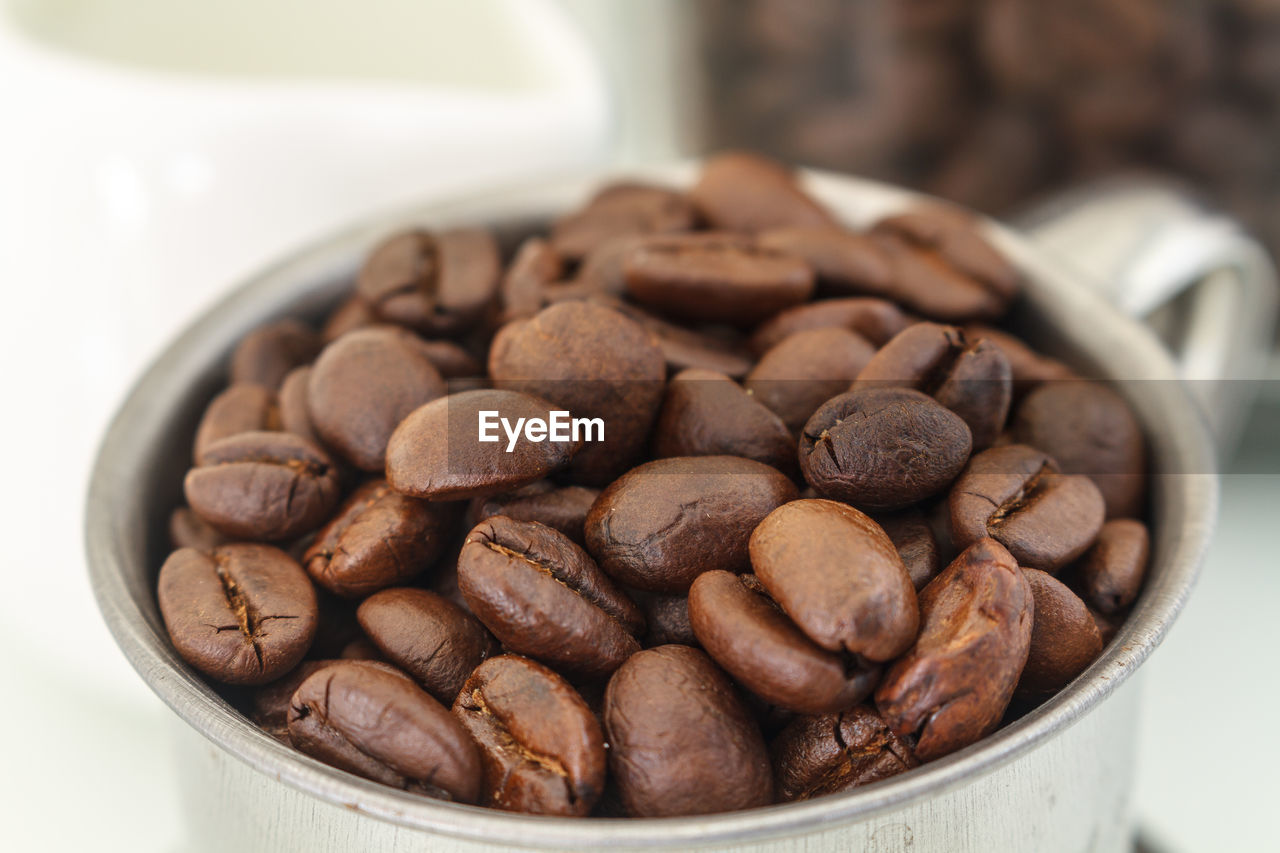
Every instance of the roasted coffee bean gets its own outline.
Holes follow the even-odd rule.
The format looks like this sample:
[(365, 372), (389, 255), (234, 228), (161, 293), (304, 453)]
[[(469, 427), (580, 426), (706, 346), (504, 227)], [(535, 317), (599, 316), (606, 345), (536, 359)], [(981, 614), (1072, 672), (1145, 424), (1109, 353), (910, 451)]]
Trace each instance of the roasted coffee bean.
[(227, 437), (253, 431), (271, 431), (282, 428), (276, 393), (263, 386), (254, 384), (239, 384), (231, 386), (213, 398), (206, 409), (197, 428), (193, 456), (198, 459), (202, 452), (215, 442)]
[(891, 510), (907, 506), (944, 490), (965, 465), (970, 453), (972, 440), (969, 428), (960, 417), (919, 391), (895, 388), (865, 388), (839, 395), (821, 406), (805, 425), (801, 435), (799, 451), (801, 469), (808, 483), (824, 496), (848, 502), (867, 510)]
[(385, 662), (386, 658), (380, 650), (368, 638), (361, 637), (353, 640), (344, 645), (338, 655), (338, 659), (347, 660), (359, 660)]
[(970, 428), (974, 450), (982, 450), (994, 443), (1004, 428), (1012, 397), (1012, 371), (1003, 350), (995, 344), (984, 339), (970, 339), (959, 328), (924, 322), (912, 325), (890, 340), (866, 363), (852, 387), (910, 387), (928, 394), (961, 417)]
[(468, 676), (484, 660), (497, 652), (497, 642), (476, 618), (441, 596), (423, 589), (399, 587), (382, 590), (365, 599), (357, 610), (357, 619), (367, 636), (386, 659), (409, 674), (429, 693), (443, 703), (451, 704), (457, 696)]
[(635, 323), (613, 310), (586, 303), (563, 303), (549, 307), (531, 319), (507, 325), (494, 340), (489, 355), (489, 372), (497, 387), (545, 397), (577, 416), (604, 420), (604, 440), (586, 445), (573, 461), (570, 475), (581, 485), (605, 485), (627, 469), (642, 451), (662, 397), (665, 370), (663, 355), (649, 333)]
[[(518, 521), (534, 521), (557, 530), (580, 545), (584, 543), (584, 527), (586, 517), (599, 494), (599, 490), (578, 486), (555, 487), (548, 481), (540, 481), (523, 490), (477, 500), (472, 520), (474, 524), (500, 514)], [(541, 484), (546, 488), (532, 489)]]
[(795, 500), (776, 509), (760, 523), (750, 537), (750, 562), (762, 585), (806, 636), (826, 650), (857, 655), (872, 661), (888, 661), (903, 653), (915, 639), (919, 617), (913, 584), (892, 541), (872, 519), (852, 507), (831, 500)]
[(793, 333), (810, 329), (836, 327), (855, 332), (876, 346), (881, 346), (908, 326), (910, 320), (894, 303), (878, 298), (851, 297), (847, 298), (822, 300), (785, 310), (760, 325), (750, 339), (750, 349), (759, 356)]
[(925, 516), (919, 509), (912, 508), (897, 512), (872, 515), (873, 519), (889, 537), (899, 554), (916, 590), (921, 590), (942, 568), (941, 550)]
[(489, 441), (480, 441), (480, 412), (495, 412), (519, 430), (519, 424), (539, 420), (547, 424), (556, 405), (533, 395), (507, 390), (469, 390), (443, 397), (414, 410), (397, 428), (388, 442), (386, 469), (388, 481), (398, 492), (434, 501), (463, 499), (500, 493), (543, 478), (566, 465), (583, 444), (581, 437), (567, 442), (530, 440), (528, 431), (522, 434), (508, 452), (512, 439), (493, 421)]
[(1099, 631), (1102, 644), (1104, 648), (1112, 641), (1119, 631), (1123, 620), (1123, 615), (1108, 616), (1090, 608), (1089, 613)]
[(584, 257), (572, 279), (551, 285), (544, 291), (547, 304), (569, 300), (594, 299), (616, 299), (625, 295), (626, 287), (623, 272), (624, 261), (632, 248), (644, 240), (646, 236), (628, 236), (605, 240)]
[(823, 403), (844, 391), (876, 354), (875, 348), (861, 336), (844, 328), (826, 327), (797, 332), (784, 339), (764, 353), (744, 381), (744, 387), (762, 403), (781, 418), (791, 432), (798, 432)]
[(747, 546), (752, 530), (771, 511), (796, 497), (796, 486), (775, 468), (741, 457), (708, 456), (661, 459), (636, 467), (605, 489), (588, 515), (585, 531), (587, 548), (608, 575), (626, 585), (655, 592), (685, 592), (700, 573), (715, 569), (743, 572), (749, 564)]
[(232, 384), (256, 384), (272, 390), (278, 389), (285, 376), (294, 368), (312, 361), (320, 350), (323, 341), (313, 330), (296, 320), (286, 319), (258, 328), (244, 337), (237, 346), (231, 357), (230, 378)]
[(643, 617), (636, 605), (604, 575), (586, 552), (561, 533), (543, 525), (496, 516), (478, 524), (467, 537), (458, 562), (458, 585), (471, 610), (508, 649), (534, 658), (567, 673), (592, 678), (608, 675), (640, 647), (637, 636), (644, 629)]
[(653, 593), (640, 590), (628, 590), (628, 594), (639, 606), (645, 618), (646, 628), (642, 644), (647, 648), (674, 643), (696, 647), (700, 644), (691, 625), (687, 596)]
[(1037, 352), (1019, 338), (1005, 331), (983, 324), (970, 323), (962, 327), (966, 338), (972, 340), (984, 339), (996, 345), (1005, 355), (1010, 367), (1014, 396), (1020, 397), (1041, 383), (1071, 379), (1075, 376), (1072, 370), (1059, 361)]
[(572, 260), (580, 260), (607, 242), (626, 237), (687, 231), (695, 226), (696, 215), (693, 206), (684, 194), (659, 186), (635, 182), (619, 182), (604, 187), (581, 210), (560, 218), (552, 227), (551, 242), (557, 252)]
[(1101, 634), (1086, 606), (1069, 588), (1047, 573), (1034, 569), (1023, 569), (1034, 599), (1034, 616), (1028, 657), (1017, 686), (1017, 694), (1030, 698), (1044, 698), (1057, 692), (1083, 671), (1102, 651)]
[(548, 815), (587, 816), (603, 792), (606, 774), (606, 750), (601, 726), (583, 699), (556, 673), (526, 658), (505, 654), (482, 663), (467, 680), (451, 710), (479, 747), (484, 774), (481, 804), (508, 811)]
[(1102, 495), (1088, 477), (1062, 475), (1049, 455), (1026, 445), (1013, 444), (993, 448), (975, 456), (952, 487), (949, 499), (952, 536), (961, 549), (989, 535), (1003, 544), (1023, 567), (1036, 568), (1053, 574), (1083, 553), (1092, 544), (1102, 526), (1105, 509)]
[(279, 429), (299, 436), (319, 445), (324, 444), (311, 421), (308, 399), (310, 377), (312, 368), (309, 364), (293, 369), (283, 380), (278, 396), (279, 408)]
[(546, 240), (534, 237), (522, 243), (510, 265), (503, 275), (499, 287), (501, 306), (500, 322), (504, 323), (517, 318), (531, 317), (545, 307), (547, 287), (561, 278), (564, 270), (561, 256)]
[(277, 432), (249, 432), (225, 438), (207, 447), (183, 483), (187, 502), (198, 515), (221, 532), (233, 538), (272, 541), (286, 540), (314, 529), (328, 517), (341, 497), (337, 471), (327, 454), (311, 442), (292, 434)]
[(742, 344), (738, 336), (725, 334), (729, 330), (718, 327), (719, 336), (679, 326), (629, 303), (615, 300), (609, 306), (635, 321), (652, 334), (671, 372), (694, 368), (720, 372), (734, 378), (744, 377), (753, 365), (753, 360)]
[[(434, 366), (443, 379), (472, 378), (482, 376), (484, 369), (482, 363), (461, 346), (453, 341), (443, 340), (425, 340), (405, 330), (400, 330), (401, 334), (410, 342), (412, 346)], [(458, 390), (456, 383), (449, 383), (452, 390)]]
[(160, 610), (173, 645), (187, 662), (215, 680), (231, 684), (258, 685), (282, 676), (301, 661), (315, 636), (318, 618), (316, 594), (302, 569), (282, 551), (266, 545), (229, 544), (205, 552), (186, 547), (172, 553), (161, 568), (157, 585)]
[(804, 713), (824, 713), (849, 709), (869, 695), (879, 676), (879, 667), (864, 666), (818, 646), (805, 635), (768, 594), (754, 575), (739, 576), (720, 570), (700, 574), (689, 591), (689, 620), (699, 641), (708, 654), (738, 682), (760, 698), (783, 708)]
[(894, 734), (875, 712), (864, 704), (838, 713), (798, 717), (785, 727), (771, 744), (776, 794), (781, 801), (790, 802), (838, 793), (895, 776), (920, 764), (909, 744)]
[(1146, 447), (1141, 428), (1124, 401), (1116, 392), (1097, 382), (1067, 381), (1046, 383), (1029, 393), (1019, 405), (1011, 424), (1011, 433), (1014, 440), (1037, 448), (1049, 454), (1066, 474), (1084, 474), (1091, 478), (1105, 497), (1107, 518), (1135, 517), (1140, 514), (1145, 498)]
[(703, 652), (686, 646), (668, 645), (636, 653), (612, 676), (605, 695), (604, 726), (610, 748), (610, 774), (627, 813), (636, 817), (662, 817), (713, 813), (766, 805), (772, 802), (771, 768), (760, 730), (726, 677)]
[(925, 316), (948, 322), (998, 318), (1005, 313), (1020, 287), (1016, 270), (971, 227), (959, 225), (951, 218), (931, 212), (918, 211), (892, 217), (877, 224), (871, 233), (889, 257), (893, 279), (893, 297), (896, 302)]
[(864, 234), (834, 226), (803, 226), (775, 229), (759, 234), (759, 245), (802, 258), (813, 269), (820, 287), (827, 291), (836, 293), (884, 296), (891, 294), (892, 278), (888, 258), (875, 240)]
[(751, 232), (790, 226), (826, 226), (834, 223), (832, 215), (802, 190), (792, 172), (780, 164), (757, 155), (743, 152), (725, 152), (710, 157), (705, 162), (697, 182), (688, 195), (701, 216), (715, 228)]
[(322, 341), (326, 344), (330, 343), (348, 332), (376, 324), (380, 321), (367, 303), (357, 295), (353, 294), (341, 303), (329, 316), (321, 332)]
[(333, 663), (333, 660), (308, 660), (302, 662), (289, 672), (277, 679), (253, 691), (250, 718), (273, 737), (287, 744), (289, 743), (287, 720), (291, 700), (298, 687), (310, 676), (324, 667)]
[(364, 471), (381, 472), (384, 468), (387, 443), (393, 431), (414, 409), (445, 394), (445, 383), (436, 368), (397, 332), (379, 328), (359, 330), (348, 334), (326, 347), (314, 365), (308, 381), (307, 402), (312, 424), (323, 441)]
[(1086, 601), (1095, 609), (1106, 615), (1116, 614), (1134, 602), (1141, 588), (1147, 568), (1149, 552), (1149, 537), (1146, 526), (1142, 522), (1132, 519), (1113, 519), (1103, 525), (1093, 545), (1084, 555), (1078, 565), (1079, 584)]
[(716, 232), (694, 234), (652, 237), (639, 242), (624, 259), (623, 271), (628, 295), (641, 304), (667, 315), (698, 321), (719, 322), (750, 327), (780, 311), (806, 301), (814, 290), (813, 270), (798, 257), (762, 247), (749, 236)]
[(921, 761), (930, 761), (971, 744), (995, 730), (1011, 698), (1030, 651), (1034, 601), (1029, 583), (1010, 553), (993, 539), (982, 539), (969, 547), (920, 593), (921, 630), (913, 648), (890, 666), (874, 696), (878, 712), (897, 736), (917, 735), (916, 754)]
[(772, 466), (789, 475), (797, 473), (796, 444), (786, 424), (750, 391), (740, 386), (725, 374), (699, 369), (689, 369), (680, 372), (669, 381), (654, 432), (652, 450), (656, 457), (733, 455), (755, 460)]
[(170, 543), (173, 549), (192, 548), (203, 551), (209, 551), (230, 541), (226, 536), (201, 519), (190, 507), (177, 507), (170, 515), (169, 524), (169, 533)]
[(292, 697), (288, 720), (290, 738), (295, 747), (324, 762), (393, 787), (413, 788), (467, 804), (479, 801), (482, 771), (479, 753), (467, 732), (448, 710), (412, 682), (407, 676), (389, 671), (378, 664), (359, 661), (341, 661), (322, 668), (305, 680)]
[(453, 335), (470, 328), (481, 318), (496, 294), (500, 270), (500, 259), (497, 245), (492, 235), (483, 229), (462, 228), (434, 233), (419, 230), (400, 233), (389, 238), (372, 251), (358, 275), (357, 291), (381, 320), (410, 327), (429, 335)]

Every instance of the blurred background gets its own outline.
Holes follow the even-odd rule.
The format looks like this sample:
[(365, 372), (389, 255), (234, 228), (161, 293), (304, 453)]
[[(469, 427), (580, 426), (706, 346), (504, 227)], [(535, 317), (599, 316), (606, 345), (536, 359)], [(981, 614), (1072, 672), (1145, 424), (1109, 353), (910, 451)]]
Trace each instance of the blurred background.
[[(87, 589), (80, 536), (82, 494), (96, 442), (130, 382), (166, 341), (238, 280), (293, 247), (375, 209), (508, 181), (685, 156), (720, 147), (751, 147), (791, 162), (866, 175), (941, 195), (1015, 222), (1029, 222), (1067, 191), (1089, 195), (1102, 179), (1137, 174), (1180, 187), (1280, 251), (1280, 1), (1262, 0), (569, 0), (0, 0), (0, 273), (8, 322), (1, 338), (9, 488), (0, 493), (9, 583), (0, 610), (0, 644), (11, 650), (7, 698), (0, 706), (9, 770), (0, 782), (0, 843), (7, 849), (183, 850), (184, 844), (170, 762), (170, 716), (116, 652)], [(1273, 518), (1280, 503), (1280, 373), (1266, 300), (1234, 342), (1255, 357), (1229, 379), (1244, 388), (1223, 432), (1224, 501), (1218, 537), (1196, 595), (1165, 645), (1144, 669), (1145, 709), (1135, 806), (1144, 846), (1155, 851), (1272, 849), (1270, 806), (1280, 786), (1280, 733), (1269, 726), (1280, 691), (1258, 660), (1280, 646), (1272, 605), (1280, 592)], [(1147, 304), (1141, 313), (1167, 322), (1168, 306)]]

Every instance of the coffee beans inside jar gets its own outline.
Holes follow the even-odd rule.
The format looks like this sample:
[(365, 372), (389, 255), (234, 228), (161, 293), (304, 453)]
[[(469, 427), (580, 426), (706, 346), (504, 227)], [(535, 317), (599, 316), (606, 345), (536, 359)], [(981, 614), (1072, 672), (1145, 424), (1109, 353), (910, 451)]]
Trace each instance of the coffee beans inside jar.
[(965, 748), (1059, 691), (1089, 667), (1140, 594), (1147, 563), (1145, 436), (1121, 397), (997, 326), (1019, 295), (1019, 274), (984, 237), (981, 223), (955, 208), (923, 207), (859, 229), (841, 224), (786, 167), (747, 153), (714, 156), (689, 189), (619, 181), (521, 244), (478, 229), (393, 233), (371, 250), (350, 295), (317, 331), (294, 319), (252, 332), (237, 350), (229, 385), (209, 401), (170, 530), (174, 550), (158, 569), (157, 601), (175, 650), (272, 736), (333, 767), (424, 796), (538, 815), (658, 817), (722, 812), (851, 791)]

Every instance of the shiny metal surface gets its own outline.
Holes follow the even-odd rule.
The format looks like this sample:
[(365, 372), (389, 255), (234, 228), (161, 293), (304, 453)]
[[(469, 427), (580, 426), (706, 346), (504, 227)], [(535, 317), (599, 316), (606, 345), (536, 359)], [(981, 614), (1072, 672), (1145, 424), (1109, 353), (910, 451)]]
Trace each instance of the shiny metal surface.
[[(89, 489), (86, 535), (92, 582), (105, 619), (128, 659), (184, 722), (180, 762), (194, 838), (212, 849), (306, 849), (310, 850), (397, 849), (472, 850), (529, 847), (586, 849), (677, 848), (908, 850), (1122, 850), (1131, 844), (1127, 797), (1137, 700), (1135, 685), (1125, 683), (1163, 638), (1190, 592), (1213, 526), (1217, 497), (1211, 446), (1199, 412), (1177, 379), (1176, 367), (1150, 331), (1122, 315), (1008, 229), (992, 225), (991, 236), (1025, 273), (1029, 284), (1016, 321), (1047, 347), (1085, 370), (1125, 382), (1120, 385), (1149, 434), (1153, 464), (1154, 564), (1148, 586), (1117, 638), (1085, 673), (1053, 700), (974, 746), (891, 780), (843, 795), (733, 814), (666, 820), (571, 820), (523, 817), (414, 797), (327, 767), (272, 740), (232, 709), (174, 654), (167, 641), (153, 599), (154, 575), (164, 554), (164, 518), (178, 495), (191, 432), (236, 337), (269, 318), (297, 311), (316, 313), (345, 290), (359, 257), (382, 233), (407, 224), (483, 223), (518, 227), (542, 222), (586, 196), (599, 178), (577, 178), (385, 215), (305, 249), (245, 284), (181, 335), (140, 380), (104, 439)], [(915, 196), (883, 185), (813, 172), (806, 176), (810, 189), (852, 225), (910, 205)], [(688, 165), (642, 171), (647, 176), (683, 184), (694, 172)]]

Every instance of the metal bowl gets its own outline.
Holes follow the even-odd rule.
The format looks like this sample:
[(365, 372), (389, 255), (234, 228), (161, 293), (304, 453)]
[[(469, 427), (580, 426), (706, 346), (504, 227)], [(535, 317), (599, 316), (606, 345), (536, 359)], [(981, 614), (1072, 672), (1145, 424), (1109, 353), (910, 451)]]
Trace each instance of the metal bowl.
[[(404, 849), (473, 850), (530, 847), (584, 849), (673, 848), (930, 850), (1123, 849), (1130, 843), (1128, 797), (1137, 703), (1134, 689), (1119, 689), (1160, 642), (1187, 599), (1211, 535), (1218, 495), (1211, 446), (1199, 411), (1177, 380), (1173, 363), (1152, 334), (1056, 267), (1014, 231), (989, 223), (990, 236), (1024, 273), (1028, 284), (1014, 316), (1015, 326), (1079, 369), (1116, 381), (1147, 431), (1152, 463), (1153, 562), (1145, 590), (1116, 638), (1090, 668), (1051, 701), (970, 747), (905, 774), (845, 794), (735, 813), (675, 819), (565, 819), (522, 816), (413, 796), (324, 765), (274, 740), (241, 715), (178, 657), (167, 639), (154, 597), (155, 574), (167, 551), (167, 513), (179, 501), (193, 430), (206, 402), (222, 383), (228, 354), (238, 337), (265, 321), (288, 315), (316, 316), (345, 294), (362, 254), (382, 235), (406, 225), (487, 224), (511, 241), (582, 201), (603, 178), (598, 175), (551, 182), (385, 214), (310, 245), (248, 281), (176, 338), (135, 385), (103, 439), (89, 487), (86, 532), (91, 579), (100, 608), (121, 649), (148, 684), (184, 720), (179, 780), (184, 784), (193, 844), (214, 849)], [(913, 193), (874, 183), (811, 171), (804, 174), (808, 189), (850, 224), (859, 225), (919, 200)], [(638, 175), (679, 185), (690, 181), (695, 168), (684, 164), (637, 171)]]

